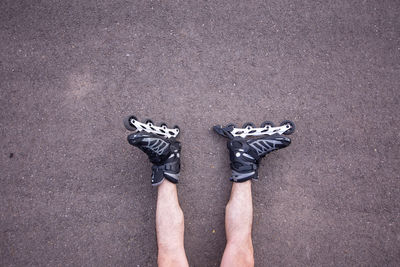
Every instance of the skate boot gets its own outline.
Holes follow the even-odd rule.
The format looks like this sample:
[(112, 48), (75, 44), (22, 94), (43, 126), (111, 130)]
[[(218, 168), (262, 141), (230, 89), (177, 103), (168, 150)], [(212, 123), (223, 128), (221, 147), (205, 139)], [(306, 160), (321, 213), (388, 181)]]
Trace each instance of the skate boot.
[(151, 182), (154, 187), (164, 182), (164, 178), (175, 184), (178, 183), (180, 168), (180, 155), (181, 147), (180, 142), (175, 140), (179, 133), (179, 128), (177, 125), (172, 129), (168, 128), (164, 122), (159, 126), (154, 125), (152, 121), (147, 119), (145, 123), (140, 122), (133, 115), (124, 119), (124, 124), (127, 129), (135, 132), (128, 136), (128, 142), (132, 145), (137, 147), (147, 154), (151, 163), (153, 163), (152, 170), (152, 175)]
[[(242, 128), (238, 128), (233, 124), (223, 127), (218, 125), (213, 127), (214, 131), (223, 136), (229, 138), (227, 145), (230, 155), (232, 174), (230, 180), (234, 182), (243, 182), (249, 180), (249, 179), (258, 180), (258, 168), (260, 160), (266, 155), (272, 151), (287, 147), (291, 142), (291, 140), (283, 135), (288, 135), (293, 133), (295, 129), (294, 123), (290, 121), (283, 121), (279, 127), (274, 127), (273, 123), (266, 121), (257, 129), (253, 123), (246, 123)], [(250, 138), (246, 139), (247, 136), (254, 137), (261, 136), (257, 138)]]

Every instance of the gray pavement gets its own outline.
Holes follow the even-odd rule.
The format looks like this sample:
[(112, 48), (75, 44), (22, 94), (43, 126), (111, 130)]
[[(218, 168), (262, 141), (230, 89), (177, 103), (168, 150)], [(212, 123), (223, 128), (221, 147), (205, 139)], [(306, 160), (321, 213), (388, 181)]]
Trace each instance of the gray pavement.
[(291, 147), (269, 155), (261, 162), (260, 181), (254, 183), (254, 241), (256, 266), (400, 266), (400, 155), (399, 151), (400, 27), (400, 1), (49, 1), (25, 1), (3, 0), (0, 4), (0, 124), (1, 128), (0, 193), (0, 266), (156, 266), (155, 208), (156, 190), (150, 186), (151, 165), (144, 154), (126, 142), (127, 133), (122, 124), (122, 118), (130, 114), (180, 126), (183, 158), (179, 196), (185, 216), (185, 244), (191, 266), (218, 266), (224, 247), (224, 207), (230, 194), (229, 161), (225, 141), (210, 130), (213, 125), (218, 124), (291, 120), (295, 121), (297, 128)]

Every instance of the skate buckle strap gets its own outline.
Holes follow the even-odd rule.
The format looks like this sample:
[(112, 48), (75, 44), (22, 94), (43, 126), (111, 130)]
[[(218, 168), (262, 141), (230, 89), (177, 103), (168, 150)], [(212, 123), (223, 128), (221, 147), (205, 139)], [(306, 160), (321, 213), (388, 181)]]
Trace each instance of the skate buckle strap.
[(173, 162), (169, 162), (171, 163), (166, 163), (162, 165), (153, 165), (152, 167), (153, 177), (152, 182), (156, 183), (162, 181), (163, 178), (165, 178), (171, 182), (176, 184), (177, 182), (178, 184), (179, 176), (180, 167), (179, 169), (179, 163)]
[(163, 165), (161, 166), (164, 166), (164, 170), (167, 171), (179, 172), (179, 167), (177, 162), (168, 162), (170, 163), (166, 163)]
[(257, 163), (253, 163), (249, 162), (245, 165), (242, 164), (240, 167), (236, 167), (234, 163), (231, 163), (230, 165), (232, 170), (236, 170), (235, 169), (241, 172), (247, 172), (256, 171), (258, 169), (258, 165)]
[(257, 176), (255, 171), (243, 173), (238, 172), (234, 170), (232, 170), (232, 175), (230, 179), (231, 181), (236, 182), (243, 182), (253, 178), (253, 179), (257, 179), (255, 177)]

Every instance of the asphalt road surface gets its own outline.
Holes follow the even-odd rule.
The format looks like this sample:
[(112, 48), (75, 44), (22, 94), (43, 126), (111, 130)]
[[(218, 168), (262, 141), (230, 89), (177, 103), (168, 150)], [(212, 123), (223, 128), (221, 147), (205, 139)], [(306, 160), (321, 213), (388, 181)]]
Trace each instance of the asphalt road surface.
[(156, 266), (155, 210), (156, 190), (150, 186), (151, 166), (145, 154), (127, 144), (122, 118), (129, 115), (180, 126), (183, 149), (179, 197), (185, 216), (185, 246), (191, 266), (218, 266), (224, 249), (224, 208), (230, 193), (230, 171), (226, 141), (211, 131), (213, 125), (235, 123), (293, 120), (297, 127), (290, 147), (267, 156), (260, 165), (260, 181), (253, 183), (254, 221), (253, 234), (256, 266), (400, 266), (400, 140), (399, 136), (400, 44), (400, 1), (118, 1), (25, 1), (3, 0), (0, 4), (0, 124), (1, 128), (0, 195), (0, 266)]

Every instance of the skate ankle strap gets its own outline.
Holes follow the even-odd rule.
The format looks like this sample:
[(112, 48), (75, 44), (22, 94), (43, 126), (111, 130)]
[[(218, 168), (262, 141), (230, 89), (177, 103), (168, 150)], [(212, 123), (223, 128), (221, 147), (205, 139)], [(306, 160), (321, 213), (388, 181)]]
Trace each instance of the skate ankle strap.
[(242, 173), (256, 171), (258, 168), (258, 164), (256, 163), (250, 163), (250, 162), (246, 164), (248, 165), (244, 165), (244, 164), (239, 167), (235, 166), (235, 163), (231, 163), (230, 165), (232, 170)]
[(179, 180), (179, 170), (180, 172), (179, 166), (180, 168), (179, 163), (174, 162), (170, 162), (162, 165), (153, 165), (152, 168), (152, 174), (153, 172), (152, 179), (152, 183), (153, 185), (157, 185), (161, 183), (164, 178), (165, 178), (171, 182), (177, 184)]
[(248, 172), (244, 173), (240, 173), (234, 170), (232, 170), (232, 177), (231, 175), (230, 181), (237, 182), (243, 182), (251, 179), (255, 179), (256, 175), (257, 177), (257, 172), (255, 171)]

